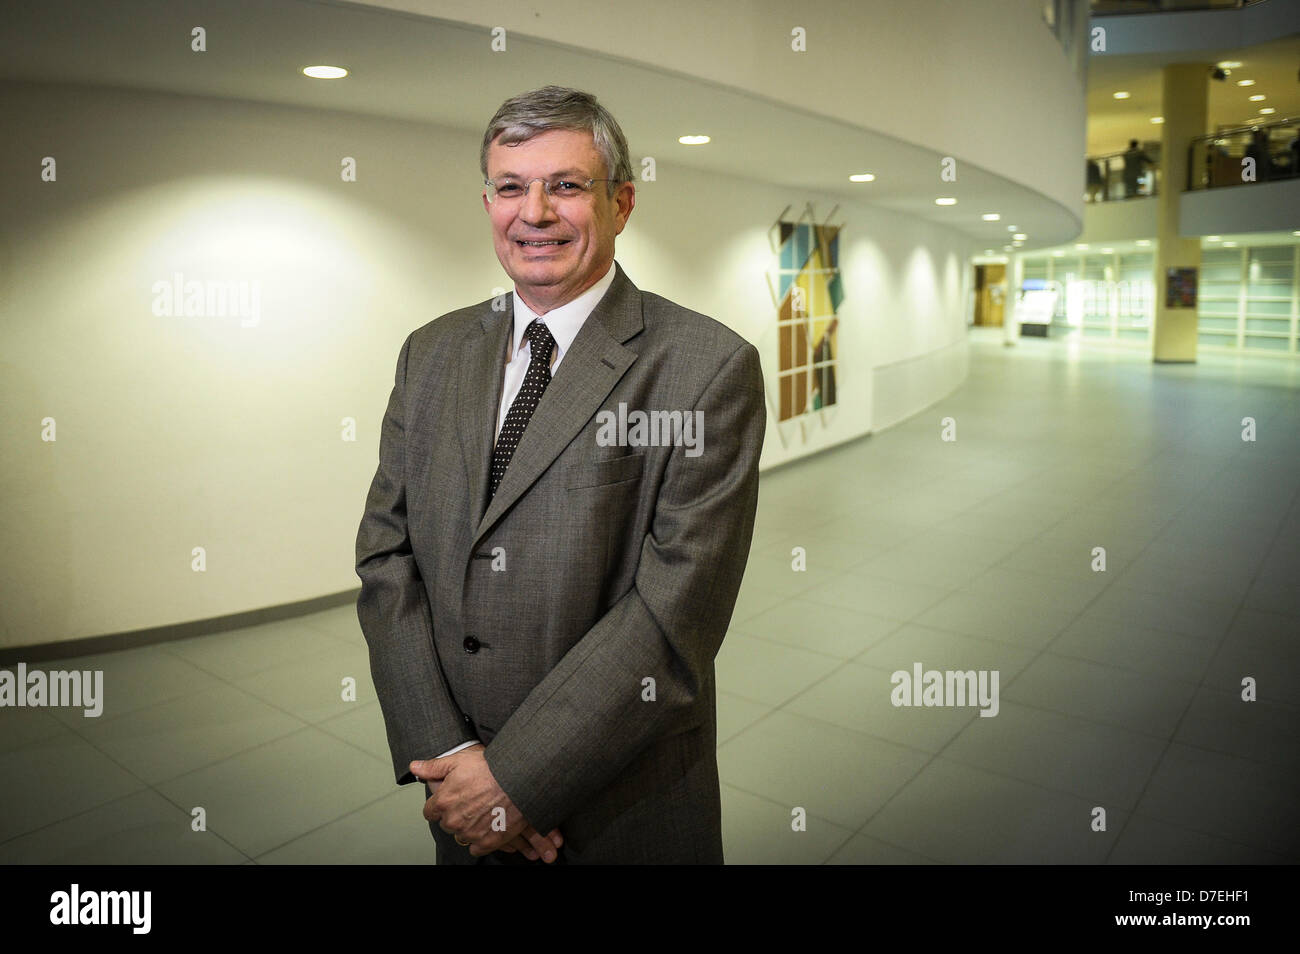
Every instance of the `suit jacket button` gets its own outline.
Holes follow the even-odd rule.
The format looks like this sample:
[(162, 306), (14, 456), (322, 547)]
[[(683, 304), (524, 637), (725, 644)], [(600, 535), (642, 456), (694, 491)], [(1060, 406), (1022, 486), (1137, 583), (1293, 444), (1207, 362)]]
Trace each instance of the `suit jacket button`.
[(472, 654), (477, 653), (481, 645), (475, 636), (466, 636), (463, 642), (464, 649), (467, 653)]

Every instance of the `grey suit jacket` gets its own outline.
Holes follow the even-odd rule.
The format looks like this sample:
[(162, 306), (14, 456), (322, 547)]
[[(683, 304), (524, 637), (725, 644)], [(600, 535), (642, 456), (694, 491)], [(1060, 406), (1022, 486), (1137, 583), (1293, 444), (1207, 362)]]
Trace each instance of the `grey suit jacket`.
[[(636, 288), (616, 262), (616, 277), (565, 355), (524, 433), (496, 495), (488, 503), (489, 469), (513, 313), (492, 311), (491, 300), (446, 314), (411, 333), (401, 350), (380, 440), (379, 460), (356, 543), (356, 570), (363, 584), (357, 606), (399, 785), (412, 781), (407, 765), (477, 737), (497, 782), (538, 832), (561, 828), (569, 863), (722, 862), (714, 662), (733, 610), (750, 547), (758, 490), (758, 462), (765, 429), (763, 385), (757, 349), (714, 320)], [(621, 402), (627, 411), (703, 412), (702, 454), (689, 457), (684, 446), (647, 446), (655, 438), (633, 432), (625, 446), (601, 446), (599, 410), (618, 412)]]

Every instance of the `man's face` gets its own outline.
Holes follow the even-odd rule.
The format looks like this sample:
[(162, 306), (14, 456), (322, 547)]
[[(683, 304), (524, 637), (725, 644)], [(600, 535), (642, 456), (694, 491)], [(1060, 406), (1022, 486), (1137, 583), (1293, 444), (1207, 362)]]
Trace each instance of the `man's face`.
[[(598, 281), (608, 269), (614, 257), (615, 237), (622, 231), (634, 205), (634, 185), (622, 182), (613, 197), (608, 197), (605, 181), (593, 182), (590, 194), (563, 198), (547, 196), (540, 179), (599, 180), (609, 175), (588, 131), (549, 130), (523, 142), (507, 146), (492, 142), (487, 155), (488, 178), (499, 181), (508, 177), (529, 185), (525, 197), (509, 200), (499, 197), (489, 204), (485, 188), (482, 199), (491, 222), (496, 254), (527, 304), (540, 314), (571, 301)], [(525, 241), (560, 241), (557, 245), (526, 246)]]

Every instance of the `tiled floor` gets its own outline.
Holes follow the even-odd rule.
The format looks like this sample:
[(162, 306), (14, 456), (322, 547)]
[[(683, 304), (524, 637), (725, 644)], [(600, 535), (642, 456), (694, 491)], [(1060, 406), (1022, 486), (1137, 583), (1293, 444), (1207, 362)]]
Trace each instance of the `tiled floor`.
[[(758, 528), (741, 598), (718, 661), (720, 754), (727, 860), (742, 863), (1295, 863), (1300, 850), (1300, 362), (1204, 357), (1197, 366), (1158, 366), (1130, 351), (1082, 351), (1060, 342), (1026, 341), (1013, 350), (976, 334), (969, 381), (950, 398), (899, 427), (763, 476)], [(103, 669), (112, 691), (100, 719), (58, 709), (0, 709), (0, 863), (429, 863), (434, 857), (417, 790), (392, 785), (386, 743), (354, 609), (349, 606), (310, 617), (127, 652), (58, 662), (57, 668)], [(920, 662), (926, 670), (997, 670), (999, 714), (983, 719), (973, 707), (895, 707), (890, 675)], [(957, 441), (939, 439), (943, 417), (957, 419)], [(1258, 702), (1240, 700), (1245, 677), (1258, 681)], [(1243, 417), (1256, 420), (1257, 441), (1241, 440)], [(805, 548), (808, 569), (792, 570), (793, 547)], [(357, 701), (342, 700), (342, 679), (357, 682)], [(806, 831), (791, 830), (796, 807), (807, 812)], [(1093, 570), (1095, 547), (1105, 547), (1105, 571)], [(207, 831), (191, 830), (195, 808), (202, 808)]]

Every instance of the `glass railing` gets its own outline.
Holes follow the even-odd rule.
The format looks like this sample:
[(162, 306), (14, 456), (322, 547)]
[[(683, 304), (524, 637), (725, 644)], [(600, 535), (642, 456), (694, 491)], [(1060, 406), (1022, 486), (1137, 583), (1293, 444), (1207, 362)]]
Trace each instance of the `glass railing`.
[(1086, 157), (1085, 169), (1085, 202), (1113, 201), (1158, 195), (1160, 186), (1160, 144), (1149, 143), (1138, 149), (1104, 155)]
[(1296, 177), (1300, 172), (1300, 118), (1290, 117), (1270, 122), (1220, 130), (1215, 134), (1193, 138), (1189, 148), (1188, 179), (1187, 189), (1192, 190), (1263, 182)]
[(1206, 10), (1236, 9), (1252, 5), (1264, 0), (1091, 0), (1091, 16), (1102, 16), (1167, 12), (1180, 12)]

